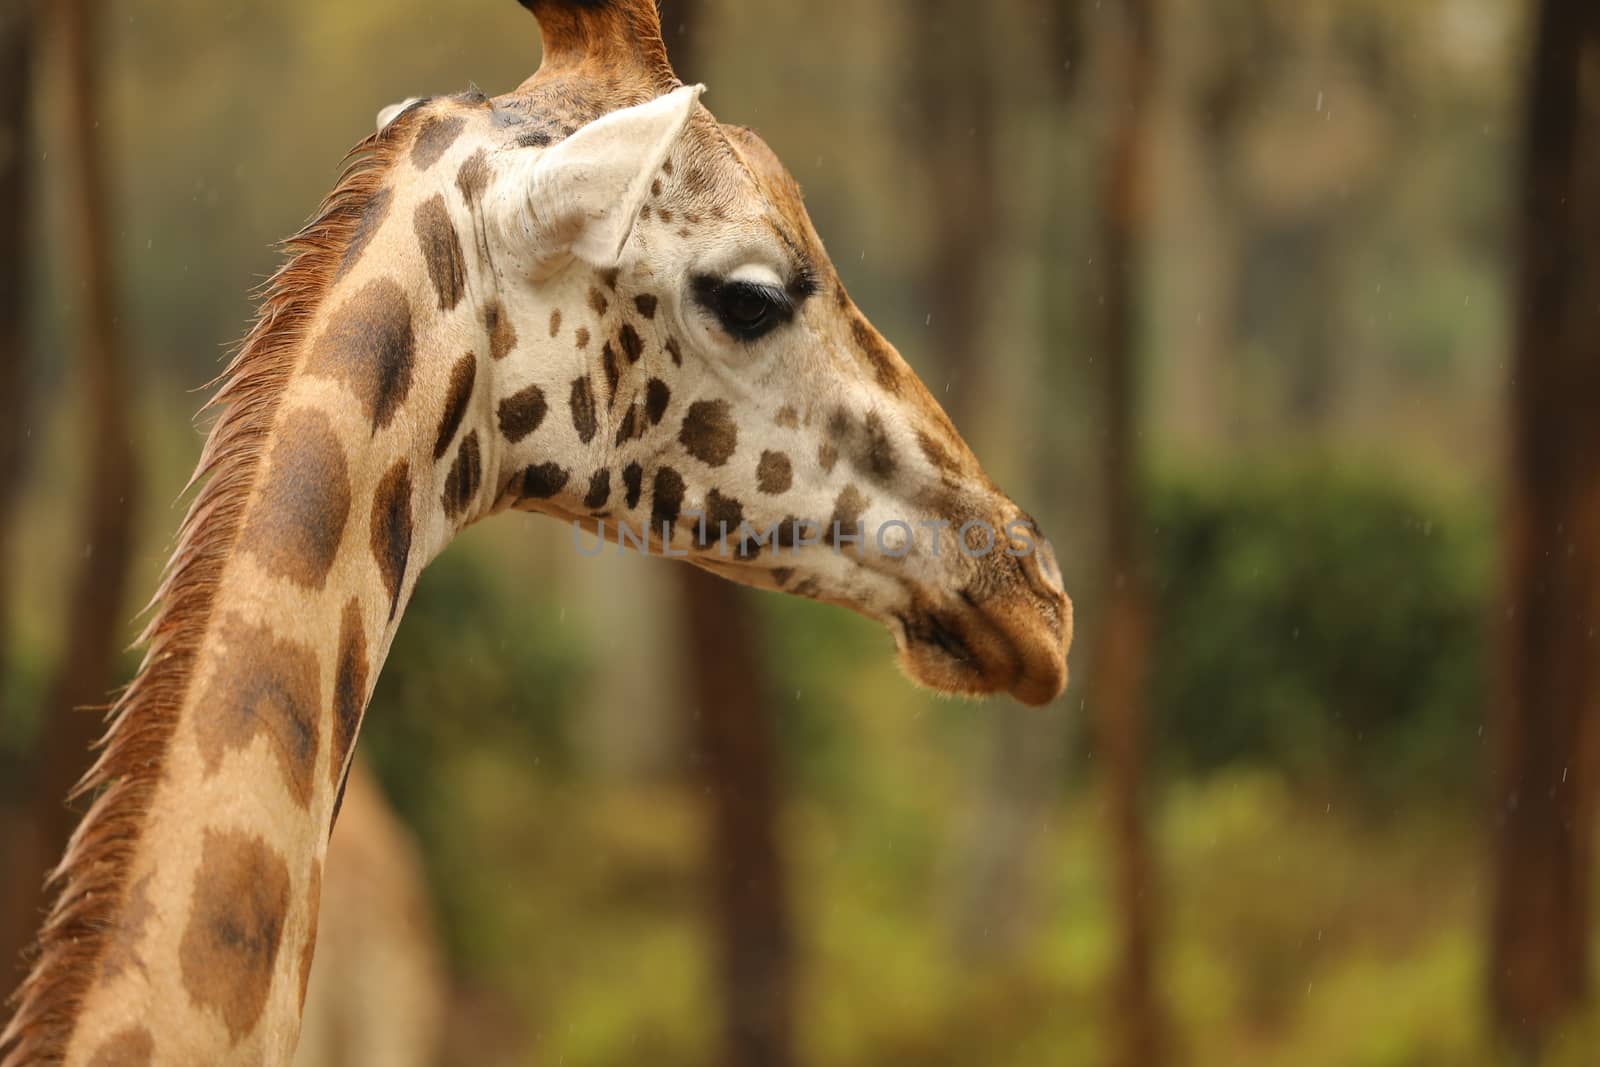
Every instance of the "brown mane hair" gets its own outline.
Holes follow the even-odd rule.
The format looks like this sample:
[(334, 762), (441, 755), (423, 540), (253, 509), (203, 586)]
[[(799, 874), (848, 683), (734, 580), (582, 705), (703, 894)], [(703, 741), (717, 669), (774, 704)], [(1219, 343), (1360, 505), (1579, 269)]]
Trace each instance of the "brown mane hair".
[(208, 625), (219, 580), (232, 552), (284, 388), (297, 363), (302, 342), (370, 201), (380, 190), (399, 151), (409, 140), (409, 114), (358, 144), (346, 158), (340, 178), (313, 219), (284, 245), (286, 261), (263, 287), (257, 319), (233, 360), (212, 384), (217, 390), (203, 410), (221, 409), (186, 491), (204, 482), (181, 525), (177, 545), (151, 604), (154, 614), (139, 640), (147, 648), (139, 672), (116, 701), (98, 758), (72, 795), (98, 794), (48, 881), (56, 896), (40, 932), (29, 973), (11, 1000), (16, 1010), (0, 1039), (4, 1067), (62, 1061), (84, 998), (100, 964), (115, 915), (124, 897), (133, 860)]

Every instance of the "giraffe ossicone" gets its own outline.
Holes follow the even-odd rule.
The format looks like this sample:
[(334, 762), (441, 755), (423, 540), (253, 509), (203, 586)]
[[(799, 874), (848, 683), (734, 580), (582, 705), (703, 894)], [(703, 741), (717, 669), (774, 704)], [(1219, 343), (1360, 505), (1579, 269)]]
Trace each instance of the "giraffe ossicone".
[(1072, 612), (1052, 553), (1026, 514), (993, 484), (931, 394), (850, 299), (810, 222), (794, 180), (755, 132), (719, 123), (668, 65), (653, 0), (523, 0), (540, 21), (546, 49), (538, 72), (510, 94), (435, 97), (386, 108), (316, 220), (299, 235), (214, 403), (221, 411), (198, 466), (200, 487), (159, 594), (144, 666), (121, 700), (89, 786), (99, 792), (58, 869), (59, 892), (0, 1048), (4, 1063), (284, 1063), (294, 1048), (314, 939), (323, 857), (365, 706), (421, 569), (466, 525), (509, 508), (542, 513), (590, 532), (622, 526), (651, 532), (654, 548), (736, 581), (843, 605), (885, 624), (912, 679), (950, 694), (1010, 693), (1029, 704), (1050, 701), (1064, 688)]

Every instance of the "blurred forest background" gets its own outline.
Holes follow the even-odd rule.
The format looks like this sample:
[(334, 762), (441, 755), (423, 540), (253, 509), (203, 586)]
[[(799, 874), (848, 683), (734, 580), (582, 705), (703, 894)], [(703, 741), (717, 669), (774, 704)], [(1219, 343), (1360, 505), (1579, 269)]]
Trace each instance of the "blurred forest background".
[[(1594, 811), (1600, 767), (1600, 312), (1600, 19), (1585, 0), (878, 0), (665, 0), (665, 34), (680, 76), (705, 82), (717, 117), (757, 128), (789, 164), (853, 297), (931, 385), (995, 478), (1051, 532), (1078, 610), (1072, 687), (1049, 709), (934, 700), (897, 675), (887, 634), (835, 608), (735, 589), (635, 556), (579, 560), (559, 523), (507, 518), (469, 531), (425, 575), (380, 682), (362, 738), (366, 764), (335, 833), (302, 1059), (308, 1063), (871, 1065), (1214, 1064), (1305, 1067), (1600, 1062), (1600, 1024), (1589, 999)], [(83, 768), (95, 703), (134, 669), (135, 612), (155, 586), (203, 435), (192, 414), (252, 312), (251, 295), (382, 106), (414, 94), (514, 88), (538, 63), (536, 24), (511, 0), (357, 2), (174, 0), (158, 5), (3, 0), (0, 15), (0, 944), (9, 969), (72, 814), (58, 800)], [(683, 618), (736, 618), (713, 648)]]

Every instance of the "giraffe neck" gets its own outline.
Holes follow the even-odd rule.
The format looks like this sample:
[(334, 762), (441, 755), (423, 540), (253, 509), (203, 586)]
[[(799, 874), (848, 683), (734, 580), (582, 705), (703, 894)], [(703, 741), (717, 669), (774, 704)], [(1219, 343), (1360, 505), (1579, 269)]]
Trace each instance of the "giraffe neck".
[(501, 482), (477, 353), (502, 342), (458, 250), (429, 241), (452, 227), (432, 214), (447, 209), (424, 180), (397, 188), (379, 137), (377, 159), (358, 164), (300, 244), (307, 250), (286, 267), (219, 400), (227, 404), (197, 473), (211, 476), (189, 517), (162, 593), (145, 666), (124, 698), (93, 783), (104, 788), (57, 871), (64, 885), (0, 1052), (5, 1062), (286, 1062), (294, 1049), (314, 943), (323, 859), (361, 716), (419, 572), (461, 526), (486, 512)]

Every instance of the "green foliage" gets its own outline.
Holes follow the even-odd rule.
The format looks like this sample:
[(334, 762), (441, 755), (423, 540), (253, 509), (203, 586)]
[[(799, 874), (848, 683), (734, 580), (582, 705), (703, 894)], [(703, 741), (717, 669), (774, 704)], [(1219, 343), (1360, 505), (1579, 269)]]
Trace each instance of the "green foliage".
[(1472, 782), (1479, 765), (1486, 679), (1484, 625), (1490, 544), (1483, 513), (1424, 494), (1387, 474), (1286, 468), (1236, 469), (1222, 475), (1164, 479), (1151, 495), (1153, 569), (1159, 605), (1152, 702), (1160, 748), (1169, 762), (1203, 771), (1236, 762), (1257, 762), (1377, 788), (1437, 789)]

